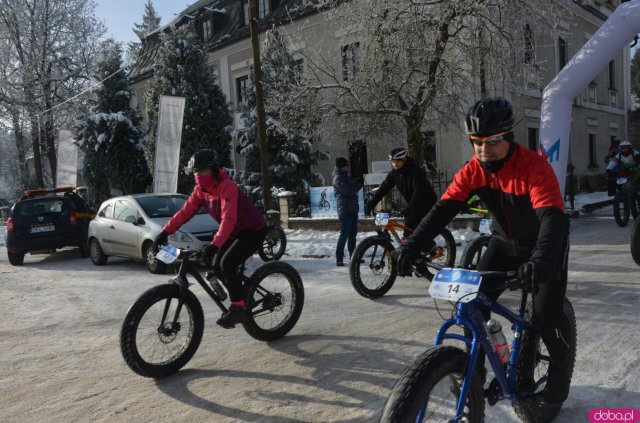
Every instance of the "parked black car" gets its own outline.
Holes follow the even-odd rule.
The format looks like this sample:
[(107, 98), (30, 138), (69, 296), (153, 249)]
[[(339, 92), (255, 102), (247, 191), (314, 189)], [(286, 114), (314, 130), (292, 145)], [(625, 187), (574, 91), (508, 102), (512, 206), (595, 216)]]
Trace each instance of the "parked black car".
[(24, 255), (28, 252), (32, 254), (53, 252), (57, 249), (69, 246), (78, 246), (82, 257), (89, 257), (89, 251), (87, 243), (87, 234), (89, 223), (93, 216), (84, 200), (74, 192), (74, 187), (63, 187), (65, 188), (31, 190), (25, 191), (24, 196), (11, 208), (7, 222), (6, 233), (6, 244), (9, 261), (13, 266), (23, 265)]

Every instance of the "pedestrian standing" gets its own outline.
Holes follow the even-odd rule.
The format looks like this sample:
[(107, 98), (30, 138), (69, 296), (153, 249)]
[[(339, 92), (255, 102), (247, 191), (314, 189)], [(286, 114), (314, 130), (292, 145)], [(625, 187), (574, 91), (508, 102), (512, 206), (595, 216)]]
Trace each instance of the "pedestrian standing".
[(357, 194), (364, 184), (360, 181), (356, 182), (349, 177), (349, 162), (344, 158), (340, 157), (335, 160), (336, 165), (333, 174), (333, 182), (334, 192), (336, 199), (337, 210), (340, 223), (340, 233), (337, 244), (336, 253), (336, 266), (344, 266), (344, 248), (346, 243), (350, 258), (356, 246), (356, 240), (358, 220), (358, 198)]

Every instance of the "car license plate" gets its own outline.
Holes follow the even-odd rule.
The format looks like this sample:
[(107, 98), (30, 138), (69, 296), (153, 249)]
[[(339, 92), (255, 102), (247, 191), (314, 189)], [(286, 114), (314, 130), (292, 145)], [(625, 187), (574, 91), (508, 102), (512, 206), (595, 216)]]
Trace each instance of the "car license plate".
[(47, 225), (45, 226), (41, 226), (31, 227), (31, 233), (35, 233), (50, 232), (55, 230), (55, 226), (53, 225)]
[(429, 288), (429, 294), (434, 298), (442, 299), (452, 301), (468, 302), (475, 298), (480, 287), (482, 277), (478, 271), (467, 270), (456, 268), (443, 268), (435, 274)]

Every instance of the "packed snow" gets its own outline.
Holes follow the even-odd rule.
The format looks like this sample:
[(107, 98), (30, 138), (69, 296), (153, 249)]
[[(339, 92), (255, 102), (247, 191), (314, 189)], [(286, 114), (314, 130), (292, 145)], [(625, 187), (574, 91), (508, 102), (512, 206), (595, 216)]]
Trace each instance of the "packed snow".
[[(422, 352), (431, 346), (435, 332), (450, 309), (447, 302), (436, 302), (425, 293), (429, 283), (420, 278), (399, 278), (388, 294), (374, 301), (359, 297), (350, 284), (348, 267), (336, 267), (333, 255), (338, 232), (288, 231), (287, 255), (282, 259), (298, 269), (305, 287), (305, 303), (301, 319), (283, 340), (265, 344), (249, 337), (242, 329), (224, 330), (214, 324), (220, 312), (199, 286), (191, 287), (203, 305), (206, 320), (203, 340), (192, 360), (178, 374), (156, 381), (136, 376), (124, 363), (119, 350), (119, 328), (130, 304), (149, 287), (166, 282), (171, 275), (151, 275), (143, 264), (112, 257), (105, 266), (95, 266), (75, 249), (66, 249), (50, 255), (27, 255), (23, 267), (9, 266), (5, 248), (0, 249), (0, 331), (2, 335), (0, 393), (4, 422), (90, 421), (117, 422), (143, 421), (282, 422), (376, 422), (389, 392), (403, 370)], [(630, 257), (629, 244), (631, 225), (620, 229), (605, 208), (572, 219), (570, 269), (567, 295), (575, 307), (578, 333), (577, 361), (570, 394), (556, 422), (587, 422), (589, 410), (596, 408), (640, 408), (640, 337), (637, 330), (640, 270)], [(508, 400), (493, 407), (486, 405), (486, 422), (517, 422)], [(515, 293), (502, 296), (508, 305), (514, 305)], [(263, 263), (257, 256), (252, 259), (249, 271)]]

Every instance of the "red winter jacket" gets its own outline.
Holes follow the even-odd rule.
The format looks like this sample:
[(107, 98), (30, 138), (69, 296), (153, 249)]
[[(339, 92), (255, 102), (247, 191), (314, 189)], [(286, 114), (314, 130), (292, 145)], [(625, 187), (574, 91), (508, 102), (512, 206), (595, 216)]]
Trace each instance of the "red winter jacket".
[(186, 222), (192, 218), (201, 206), (218, 222), (220, 226), (212, 241), (215, 246), (219, 248), (231, 237), (235, 237), (246, 232), (255, 232), (264, 229), (266, 225), (265, 220), (261, 213), (230, 178), (224, 170), (219, 169), (219, 179), (214, 179), (214, 184), (205, 191), (200, 186), (196, 185), (192, 193), (181, 209), (165, 224), (162, 230), (170, 235)]
[(475, 155), (456, 175), (440, 200), (423, 220), (411, 237), (413, 243), (420, 245), (435, 237), (439, 232), (464, 206), (470, 197), (477, 194), (492, 214), (493, 220), (494, 234), (511, 241), (516, 246), (532, 249), (531, 259), (542, 258), (551, 263), (556, 263), (557, 258), (562, 256), (562, 249), (568, 233), (568, 224), (564, 214), (564, 202), (559, 189), (559, 184), (551, 166), (544, 157), (516, 143), (514, 151), (501, 169), (492, 174), (483, 168)]

